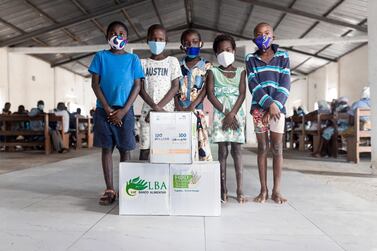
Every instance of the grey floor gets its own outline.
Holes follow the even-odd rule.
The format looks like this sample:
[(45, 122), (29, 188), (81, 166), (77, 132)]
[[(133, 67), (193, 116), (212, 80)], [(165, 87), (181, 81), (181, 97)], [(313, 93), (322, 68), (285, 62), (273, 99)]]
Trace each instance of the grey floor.
[[(247, 203), (241, 206), (233, 199), (222, 207), (222, 217), (118, 216), (118, 206), (105, 207), (98, 205), (98, 199), (103, 189), (102, 171), (99, 167), (100, 159), (99, 153), (93, 154), (0, 175), (0, 250), (151, 250), (214, 250), (249, 250), (377, 250), (377, 205), (359, 197), (328, 184), (324, 184), (302, 173), (290, 170), (284, 171), (283, 186), (284, 195), (290, 200), (286, 205), (277, 205), (269, 201), (265, 204)], [(258, 191), (258, 178), (254, 153), (245, 154), (244, 188), (247, 196), (255, 196)], [(233, 168), (230, 164), (228, 172), (228, 185), (230, 192), (235, 191), (235, 181)]]

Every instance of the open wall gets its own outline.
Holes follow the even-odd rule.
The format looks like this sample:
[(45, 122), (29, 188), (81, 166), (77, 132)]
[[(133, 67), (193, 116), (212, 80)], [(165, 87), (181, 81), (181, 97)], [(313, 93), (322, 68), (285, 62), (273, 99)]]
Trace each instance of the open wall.
[(45, 104), (45, 110), (48, 111), (56, 107), (57, 102), (65, 102), (68, 107), (73, 110), (80, 106), (84, 115), (88, 114), (90, 109), (95, 106), (95, 97), (91, 87), (90, 79), (87, 79), (59, 67), (51, 68), (49, 64), (41, 60), (31, 56), (20, 54), (8, 53), (3, 47), (0, 51), (0, 105), (3, 106), (4, 102), (10, 101), (12, 105), (11, 111), (16, 111), (18, 106), (22, 104), (29, 110), (35, 106), (38, 100), (44, 100)]

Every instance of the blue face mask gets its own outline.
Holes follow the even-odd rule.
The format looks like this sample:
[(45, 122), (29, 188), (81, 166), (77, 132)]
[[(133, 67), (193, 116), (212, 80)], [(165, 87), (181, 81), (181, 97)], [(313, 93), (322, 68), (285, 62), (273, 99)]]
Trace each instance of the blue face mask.
[(157, 55), (161, 54), (163, 52), (166, 45), (166, 42), (160, 42), (152, 41), (148, 41), (148, 45), (152, 54)]
[(272, 38), (264, 35), (262, 37), (261, 35), (259, 36), (253, 40), (255, 44), (256, 44), (259, 49), (260, 50), (264, 52), (270, 47), (272, 42)]
[(186, 54), (189, 58), (193, 58), (197, 57), (200, 53), (200, 47), (188, 47), (186, 50)]

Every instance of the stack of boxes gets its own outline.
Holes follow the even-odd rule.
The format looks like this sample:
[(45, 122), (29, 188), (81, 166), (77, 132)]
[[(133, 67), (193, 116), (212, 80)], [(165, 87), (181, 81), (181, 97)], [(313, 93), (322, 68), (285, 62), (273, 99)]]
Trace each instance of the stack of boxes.
[(162, 113), (150, 112), (151, 136), (150, 162), (126, 162), (120, 163), (119, 188), (119, 214), (124, 215), (182, 215), (205, 216), (220, 216), (221, 212), (220, 191), (220, 167), (218, 162), (198, 161), (197, 150), (196, 116), (190, 112), (166, 112)]

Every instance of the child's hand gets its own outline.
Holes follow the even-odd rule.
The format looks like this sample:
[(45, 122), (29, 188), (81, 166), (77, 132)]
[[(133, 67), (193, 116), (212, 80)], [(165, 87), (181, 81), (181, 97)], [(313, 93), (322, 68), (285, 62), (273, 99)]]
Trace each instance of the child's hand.
[(121, 127), (123, 123), (122, 120), (125, 114), (125, 111), (122, 109), (118, 109), (110, 113), (110, 116), (108, 118), (110, 123), (114, 124), (115, 125)]
[(229, 129), (227, 128), (233, 129), (233, 123), (235, 118), (235, 114), (232, 112), (230, 112), (226, 114), (225, 117), (222, 122), (223, 126), (222, 124), (222, 129), (224, 130)]
[(153, 111), (159, 112), (163, 112), (165, 110), (162, 108), (157, 104), (155, 104), (152, 108)]
[(262, 123), (264, 124), (268, 124), (270, 119), (270, 115), (269, 112), (267, 112), (263, 115), (262, 119)]
[(111, 116), (109, 115), (114, 111), (111, 107), (107, 106), (108, 107), (104, 108), (105, 112), (106, 112), (107, 116)]
[(278, 106), (273, 102), (270, 106), (269, 108), (269, 112), (271, 119), (274, 119), (275, 121), (280, 119), (280, 110)]

